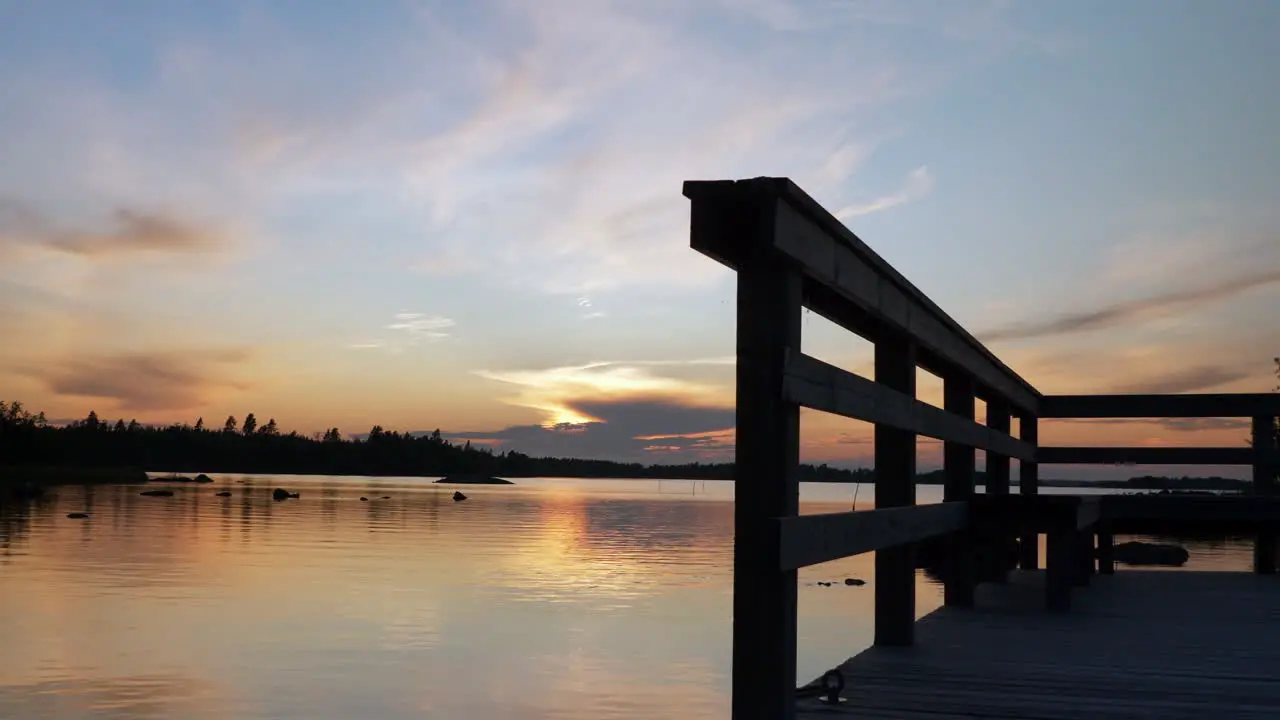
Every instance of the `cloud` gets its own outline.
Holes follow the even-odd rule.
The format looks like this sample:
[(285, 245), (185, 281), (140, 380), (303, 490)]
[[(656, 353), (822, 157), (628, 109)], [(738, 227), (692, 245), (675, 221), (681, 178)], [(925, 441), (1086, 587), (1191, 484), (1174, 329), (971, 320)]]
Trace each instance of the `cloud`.
[(1280, 270), (1269, 270), (1245, 275), (1194, 288), (1176, 291), (1140, 299), (1119, 302), (1093, 310), (1070, 313), (1047, 319), (1027, 321), (977, 334), (985, 342), (1031, 339), (1102, 330), (1129, 325), (1164, 312), (1175, 310), (1188, 310), (1229, 299), (1250, 291), (1280, 284)]
[(881, 197), (869, 203), (843, 207), (834, 213), (837, 218), (846, 219), (871, 214), (919, 200), (926, 196), (933, 190), (934, 180), (926, 165), (922, 166), (910, 172), (901, 189), (893, 194)]
[(575, 411), (598, 419), (591, 422), (577, 424), (513, 426), (490, 432), (447, 433), (446, 437), (458, 441), (468, 440), (492, 445), (501, 450), (514, 450), (533, 456), (574, 457), (650, 463), (706, 461), (724, 461), (732, 459), (734, 412), (733, 407), (709, 407), (688, 405), (665, 400), (633, 400), (576, 401)]
[(1233, 367), (1200, 365), (1162, 375), (1124, 383), (1114, 388), (1113, 392), (1129, 394), (1173, 394), (1203, 391), (1250, 377), (1255, 374)]
[(246, 385), (232, 377), (233, 371), (248, 362), (253, 355), (247, 348), (222, 350), (200, 350), (157, 352), (133, 352), (113, 354), (81, 354), (32, 369), (27, 372), (43, 380), (50, 390), (59, 395), (108, 399), (124, 410), (180, 410), (201, 406), (221, 391), (246, 389)]
[(456, 327), (456, 321), (446, 317), (416, 312), (401, 312), (394, 315), (394, 321), (383, 328), (392, 332), (392, 337), (350, 344), (346, 347), (353, 349), (386, 349), (392, 352), (401, 352), (408, 348), (419, 346), (424, 343), (442, 340), (450, 337), (452, 328)]
[(1237, 418), (1102, 418), (1098, 419), (1076, 418), (1062, 418), (1058, 419), (1047, 419), (1041, 422), (1092, 425), (1130, 425), (1147, 426), (1152, 425), (1179, 432), (1199, 432), (1221, 430), (1226, 430), (1247, 432), (1251, 426), (1251, 421)]
[(154, 212), (144, 212), (128, 208), (117, 208), (110, 216), (104, 227), (97, 230), (74, 230), (58, 228), (42, 214), (23, 203), (10, 199), (0, 199), (0, 244), (31, 245), (84, 257), (94, 257), (141, 252), (174, 253), (195, 253), (216, 251), (229, 245), (229, 237), (221, 231), (170, 215)]

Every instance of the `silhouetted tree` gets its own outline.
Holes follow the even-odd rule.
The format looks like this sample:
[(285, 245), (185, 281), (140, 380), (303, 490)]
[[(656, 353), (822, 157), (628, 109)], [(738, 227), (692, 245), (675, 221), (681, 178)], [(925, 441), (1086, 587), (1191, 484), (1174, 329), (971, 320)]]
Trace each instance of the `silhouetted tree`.
[(83, 422), (84, 427), (94, 430), (99, 429), (102, 424), (99, 420), (98, 416), (95, 411), (91, 410)]
[(138, 423), (136, 419), (131, 419), (127, 427), (127, 432), (136, 432), (140, 428), (140, 424)]
[(257, 427), (257, 423), (255, 415), (252, 413), (248, 413), (243, 422), (242, 429), (242, 433), (247, 436), (249, 435), (253, 435)]
[(118, 419), (118, 420), (113, 429), (116, 432), (126, 432), (127, 429), (123, 419)]
[(224, 424), (223, 431), (227, 433), (237, 433), (237, 422), (235, 416), (228, 416)]
[(204, 430), (204, 424), (203, 417), (199, 417), (196, 422), (194, 429), (195, 431), (199, 432)]
[(274, 418), (270, 418), (268, 422), (259, 432), (259, 434), (269, 436), (275, 436), (279, 435), (278, 427)]

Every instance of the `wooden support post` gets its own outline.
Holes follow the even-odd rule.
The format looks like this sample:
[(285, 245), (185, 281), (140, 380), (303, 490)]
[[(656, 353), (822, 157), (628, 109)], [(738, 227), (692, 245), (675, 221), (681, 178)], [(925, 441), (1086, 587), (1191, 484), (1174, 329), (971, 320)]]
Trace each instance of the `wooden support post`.
[(1092, 529), (1082, 529), (1075, 533), (1073, 553), (1073, 567), (1074, 573), (1073, 584), (1078, 587), (1089, 586), (1094, 572), (1095, 558), (1094, 536)]
[[(986, 493), (990, 495), (1008, 495), (1010, 488), (1010, 462), (1008, 456), (988, 451), (986, 459)], [(1005, 401), (993, 397), (987, 401), (987, 425), (994, 430), (1007, 434), (1011, 431), (1011, 417), (1009, 407)]]
[[(948, 575), (944, 590), (944, 603), (949, 606), (970, 607), (974, 604), (975, 573), (973, 536), (971, 530), (967, 529), (952, 536), (950, 543)], [(953, 442), (944, 442), (944, 469), (945, 475), (944, 502), (971, 501), (975, 492), (975, 449), (969, 446)], [(953, 375), (944, 379), (944, 410), (972, 421), (975, 415), (975, 402), (974, 383), (966, 375)]]
[(1111, 531), (1109, 526), (1100, 525), (1098, 535), (1097, 560), (1099, 573), (1109, 575), (1115, 573), (1114, 546), (1114, 536)]
[[(1028, 533), (1021, 536), (1020, 542), (1019, 565), (1024, 570), (1036, 570), (1039, 566), (1039, 535), (1035, 533)], [(1039, 482), (1038, 463), (1024, 460), (1020, 462), (1020, 481), (1019, 492), (1023, 495), (1037, 495), (1039, 490)], [(1021, 415), (1020, 420), (1020, 439), (1034, 447), (1038, 447), (1038, 418), (1033, 415)]]
[[(911, 544), (876, 551), (875, 560), (875, 622), (874, 643), (879, 646), (906, 646), (913, 644), (915, 615), (915, 576), (914, 549)], [(915, 505), (916, 439), (914, 433), (878, 424), (875, 428), (875, 500), (877, 509)], [(906, 338), (886, 337), (877, 340), (875, 347), (875, 381), (912, 398), (916, 396), (916, 369), (915, 349)]]
[(1074, 532), (1063, 529), (1047, 533), (1045, 587), (1047, 608), (1054, 612), (1066, 612), (1070, 610), (1072, 585), (1074, 544)]
[[(1256, 495), (1269, 496), (1276, 494), (1276, 467), (1270, 464), (1271, 458), (1276, 450), (1275, 418), (1267, 416), (1252, 417), (1252, 443), (1254, 455), (1253, 470), (1253, 490)], [(1277, 569), (1277, 533), (1273, 530), (1261, 530), (1255, 540), (1254, 553), (1254, 562), (1255, 572), (1261, 574), (1274, 574)]]
[(767, 256), (751, 258), (739, 268), (737, 302), (736, 440), (732, 716), (735, 720), (795, 717), (797, 630), (797, 572), (781, 570), (781, 546), (775, 518), (798, 515), (799, 406), (784, 400), (783, 379), (787, 354), (801, 352), (802, 279), (786, 266)]

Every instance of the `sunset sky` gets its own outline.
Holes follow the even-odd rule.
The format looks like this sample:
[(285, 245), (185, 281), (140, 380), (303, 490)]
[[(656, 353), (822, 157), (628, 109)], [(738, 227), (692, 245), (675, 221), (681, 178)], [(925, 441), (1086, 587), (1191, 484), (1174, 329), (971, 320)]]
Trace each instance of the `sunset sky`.
[[(1043, 392), (1264, 392), (1274, 387), (1271, 358), (1280, 352), (1280, 138), (1277, 134), (1280, 3), (1260, 1), (986, 2), (856, 0), (239, 2), (0, 0), (0, 395), (62, 419), (98, 414), (161, 423), (257, 414), (289, 431), (433, 430), (530, 453), (655, 460), (724, 459), (731, 453), (734, 274), (690, 249), (683, 180), (788, 175)], [(1046, 444), (1241, 445), (1248, 425), (1212, 419), (1204, 422), (1044, 423)], [(866, 424), (806, 413), (805, 459), (864, 465), (871, 452)], [(870, 346), (810, 316), (804, 351), (869, 374)], [(941, 385), (921, 381), (921, 397), (937, 401)], [(921, 464), (936, 465), (937, 447), (921, 445)]]

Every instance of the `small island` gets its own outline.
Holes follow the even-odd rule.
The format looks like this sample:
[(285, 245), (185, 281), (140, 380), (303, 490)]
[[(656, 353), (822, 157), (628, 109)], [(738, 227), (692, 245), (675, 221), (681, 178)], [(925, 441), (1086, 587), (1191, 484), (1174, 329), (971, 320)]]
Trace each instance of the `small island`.
[(476, 475), (451, 475), (433, 482), (437, 484), (472, 484), (495, 485), (515, 485), (512, 481), (496, 477)]

